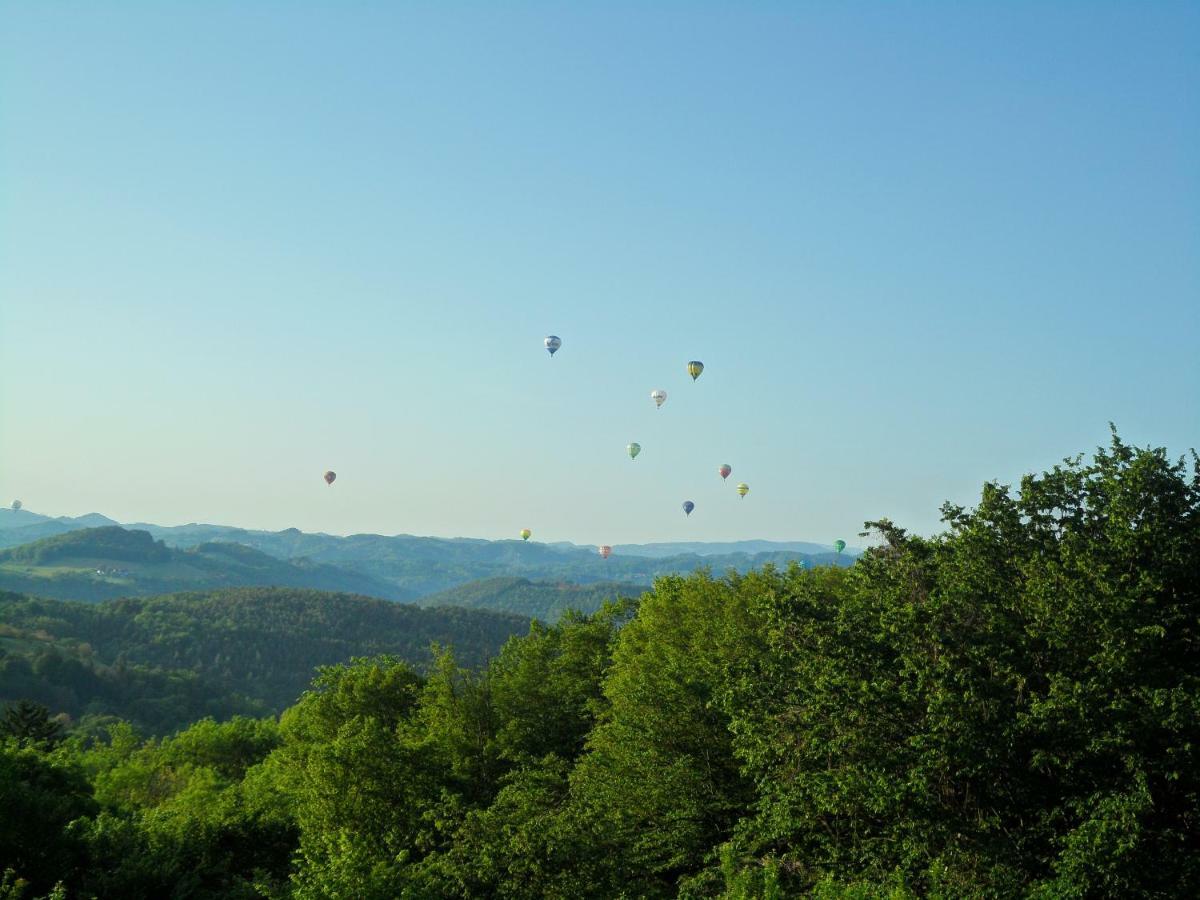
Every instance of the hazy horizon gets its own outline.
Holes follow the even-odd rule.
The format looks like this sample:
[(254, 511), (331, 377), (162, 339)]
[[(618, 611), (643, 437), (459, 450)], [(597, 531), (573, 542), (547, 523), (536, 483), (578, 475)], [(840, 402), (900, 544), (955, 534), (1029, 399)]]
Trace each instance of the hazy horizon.
[[(918, 533), (938, 532), (941, 502), (973, 503), (985, 480), (1009, 482), (1107, 442), (1110, 420), (1127, 442), (1183, 452), (1200, 443), (1200, 117), (1196, 116), (1200, 8), (1194, 4), (1071, 6), (541, 7), (254, 5), (165, 6), (133, 2), (106, 6), (7, 4), (0, 15), (0, 372), (0, 498), (67, 515), (96, 511), (122, 522), (227, 524), (264, 530), (508, 538), (527, 526), (539, 542), (610, 543), (761, 540), (857, 543), (863, 521), (885, 516)], [(564, 339), (553, 359), (541, 347), (547, 333)], [(694, 358), (708, 367), (694, 384), (684, 365)], [(658, 387), (670, 395), (660, 411), (648, 397)]]
[[(98, 510), (74, 514), (46, 513), (23, 505), (20, 511), (52, 520), (66, 519), (76, 520), (93, 515), (102, 516), (125, 528), (136, 529), (140, 526), (163, 528), (185, 528), (191, 526), (235, 529), (243, 531), (277, 533), (295, 527), (291, 525), (281, 529), (262, 529), (231, 522), (153, 522), (144, 520), (128, 521), (118, 520)], [(781, 540), (746, 537), (728, 541), (706, 541), (700, 540), (625, 542), (612, 546), (675, 546), (691, 544), (722, 545), (745, 544), (808, 545), (832, 548), (832, 543), (804, 537)], [(305, 533), (340, 538), (362, 535), (389, 537), (409, 537), (448, 540), (522, 541), (519, 535), (484, 538), (474, 535), (425, 534), (406, 532), (385, 533), (375, 532), (315, 532), (299, 529)], [(550, 545), (568, 545), (585, 548), (599, 546), (594, 542), (574, 541), (569, 538), (553, 540), (540, 540), (533, 534), (528, 542)], [(855, 536), (847, 541), (846, 553), (858, 552), (871, 541)], [(8, 507), (0, 506), (0, 517), (12, 510)]]

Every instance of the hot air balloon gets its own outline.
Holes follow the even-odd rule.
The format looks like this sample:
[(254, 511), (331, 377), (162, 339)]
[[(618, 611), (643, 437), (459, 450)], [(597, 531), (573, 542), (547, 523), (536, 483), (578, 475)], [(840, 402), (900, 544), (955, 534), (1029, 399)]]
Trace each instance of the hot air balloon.
[(738, 494), (743, 498), (748, 494), (750, 490), (749, 486), (745, 483), (739, 483), (736, 489)]
[(607, 559), (611, 556), (612, 551), (612, 547), (608, 545), (601, 545), (598, 549), (598, 553), (602, 558)]
[(528, 541), (532, 533), (530, 529), (524, 527), (519, 533), (523, 541)]
[(688, 500), (683, 502), (682, 507), (686, 515), (690, 516), (691, 512), (695, 509), (695, 505), (692, 501)]
[(14, 500), (11, 505), (11, 508), (15, 511), (19, 511), (22, 507), (23, 503), (19, 500)]
[(732, 470), (730, 464), (723, 464), (719, 467), (718, 472), (724, 481), (730, 475)]
[(704, 370), (704, 364), (696, 360), (687, 362), (687, 371), (695, 381)]
[(641, 451), (641, 445), (635, 442), (632, 442), (627, 447), (627, 451), (631, 459), (635, 459)]
[(562, 346), (562, 339), (555, 335), (550, 335), (544, 338), (544, 345), (551, 356)]
[(656, 403), (656, 406), (660, 408), (667, 399), (667, 393), (661, 389), (653, 390), (650, 395), (652, 400)]
[(834, 542), (835, 551), (839, 554), (844, 550), (846, 546), (846, 541), (839, 539)]
[(325, 481), (327, 485), (331, 485), (337, 477), (335, 472), (331, 471), (327, 471), (323, 476)]

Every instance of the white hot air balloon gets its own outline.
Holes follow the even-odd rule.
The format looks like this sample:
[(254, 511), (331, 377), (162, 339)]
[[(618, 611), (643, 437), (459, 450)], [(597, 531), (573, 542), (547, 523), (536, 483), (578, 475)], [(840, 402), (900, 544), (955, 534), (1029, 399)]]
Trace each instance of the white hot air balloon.
[(653, 390), (650, 395), (651, 399), (655, 402), (656, 407), (660, 408), (667, 399), (667, 393), (661, 389)]
[(562, 339), (555, 335), (545, 336), (544, 343), (545, 348), (551, 356), (562, 346)]

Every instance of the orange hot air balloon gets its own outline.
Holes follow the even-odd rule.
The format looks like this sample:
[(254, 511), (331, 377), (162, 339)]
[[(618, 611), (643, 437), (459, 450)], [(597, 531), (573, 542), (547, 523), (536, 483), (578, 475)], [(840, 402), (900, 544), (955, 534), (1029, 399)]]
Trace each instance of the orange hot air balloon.
[(332, 485), (336, 478), (336, 473), (330, 470), (331, 471), (326, 471), (323, 477), (327, 485)]
[(598, 549), (599, 554), (602, 558), (607, 559), (611, 556), (612, 552), (612, 547), (608, 545), (601, 545)]

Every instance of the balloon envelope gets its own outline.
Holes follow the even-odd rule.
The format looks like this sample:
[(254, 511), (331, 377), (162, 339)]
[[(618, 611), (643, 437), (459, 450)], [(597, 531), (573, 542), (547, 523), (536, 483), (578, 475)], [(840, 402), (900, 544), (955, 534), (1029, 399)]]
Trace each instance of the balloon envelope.
[(11, 508), (16, 511), (21, 509), (23, 504), (20, 500), (14, 500), (11, 505)]
[(607, 545), (602, 545), (598, 548), (598, 552), (601, 557), (605, 559), (609, 558), (612, 552), (612, 547)]
[(520, 536), (522, 540), (526, 541), (530, 538), (532, 533), (530, 529), (526, 528), (520, 531)]
[(544, 345), (551, 356), (561, 347), (562, 343), (561, 339), (555, 335), (550, 335), (544, 338)]
[(641, 451), (641, 445), (635, 442), (629, 444), (627, 447), (627, 451), (631, 459), (635, 459)]
[(746, 496), (749, 492), (749, 486), (745, 483), (739, 483), (736, 489), (738, 494), (742, 497)]
[(719, 467), (718, 471), (721, 476), (723, 480), (728, 478), (732, 470), (730, 464), (723, 464)]
[(686, 515), (690, 516), (691, 512), (695, 509), (695, 505), (692, 501), (688, 500), (683, 502), (682, 507)]
[(667, 394), (664, 390), (659, 389), (652, 391), (650, 395), (652, 400), (656, 403), (656, 406), (660, 408), (667, 399)]
[(690, 374), (694, 381), (700, 376), (704, 369), (704, 364), (696, 360), (687, 362), (687, 368), (688, 374)]
[(327, 471), (324, 475), (324, 479), (327, 484), (331, 485), (337, 477), (335, 472), (331, 471)]
[(846, 542), (840, 539), (835, 541), (834, 545), (836, 552), (840, 554), (844, 550), (846, 546)]

